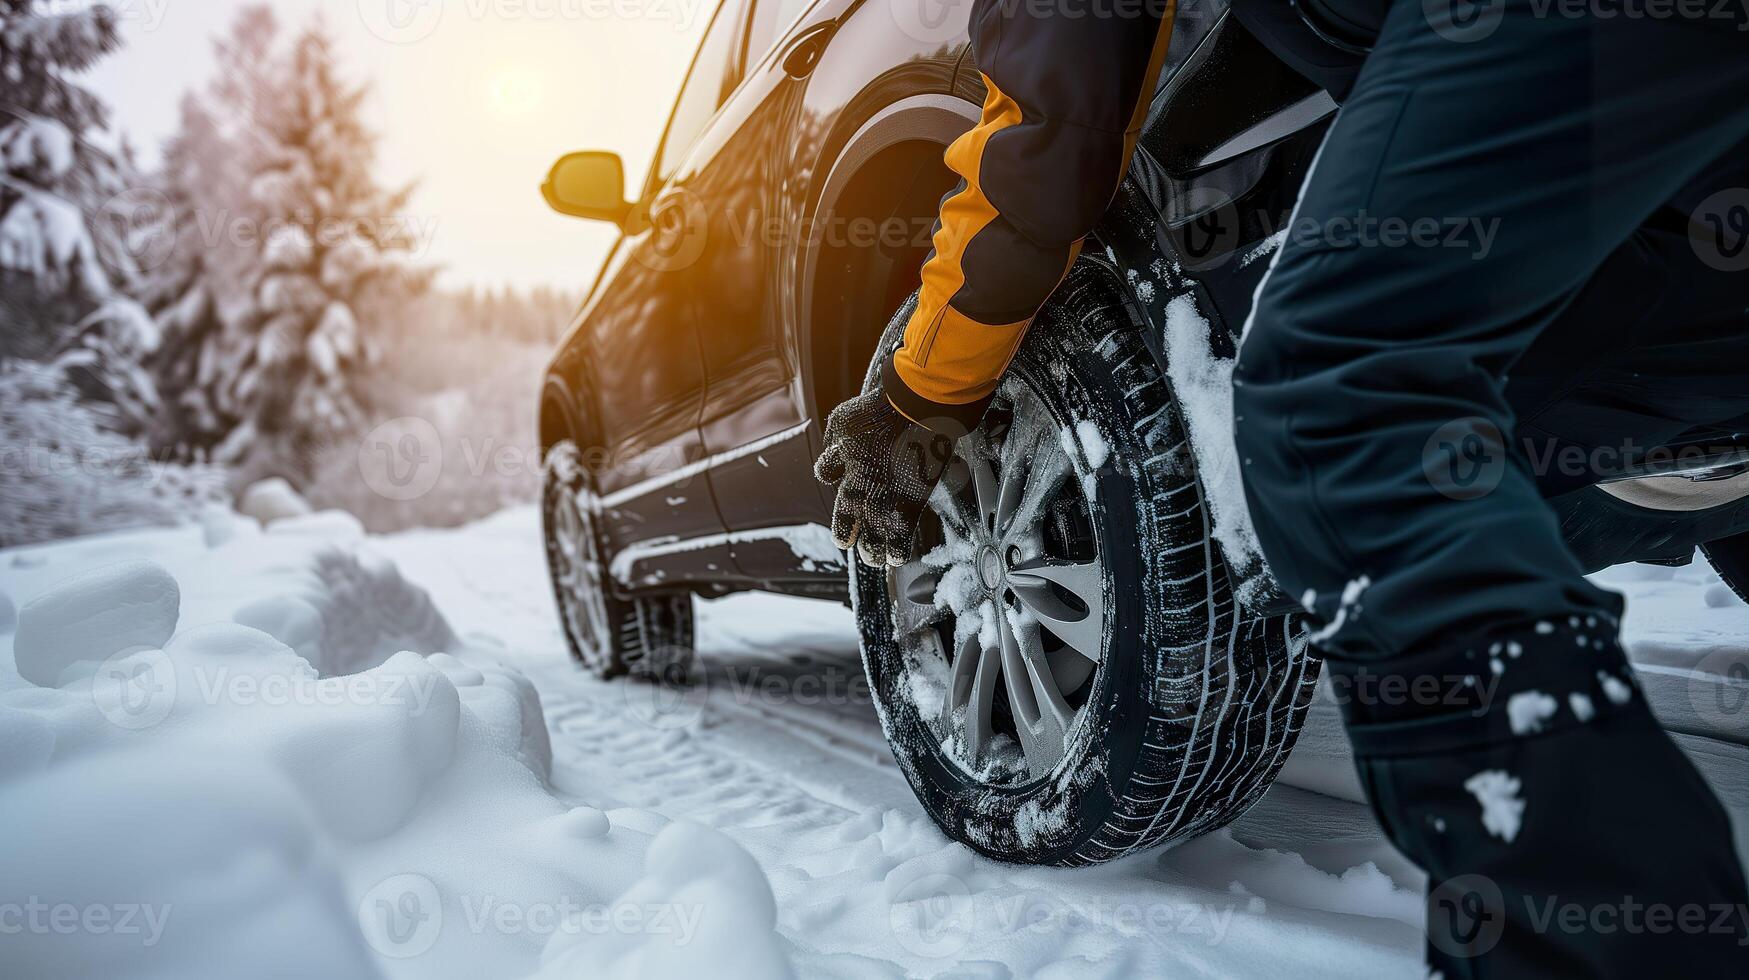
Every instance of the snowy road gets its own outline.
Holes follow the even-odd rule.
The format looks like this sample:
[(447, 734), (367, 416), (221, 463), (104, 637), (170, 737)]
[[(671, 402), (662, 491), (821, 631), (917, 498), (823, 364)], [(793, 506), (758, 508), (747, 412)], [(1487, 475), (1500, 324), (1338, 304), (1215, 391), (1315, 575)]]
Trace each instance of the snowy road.
[[(176, 782), (130, 774), (113, 786), (79, 768), (92, 745), (117, 745), (180, 774), (200, 799), (172, 796), (146, 820), (211, 822), (197, 837), (258, 842), (266, 819), (250, 800), (282, 789), (175, 750), (174, 735), (254, 747), (300, 791), (311, 817), (275, 831), (278, 848), (313, 854), (309, 868), (253, 886), (272, 895), (315, 889), (304, 937), (335, 929), (327, 975), (418, 977), (663, 975), (674, 969), (769, 977), (786, 956), (796, 976), (1420, 977), (1421, 876), (1384, 843), (1361, 805), (1332, 708), (1318, 704), (1281, 783), (1236, 825), (1178, 848), (1075, 871), (994, 864), (946, 838), (927, 820), (891, 759), (864, 686), (848, 611), (827, 603), (748, 595), (700, 606), (700, 683), (680, 695), (641, 684), (595, 682), (572, 667), (555, 623), (534, 512), (523, 508), (459, 530), (365, 538), (341, 516), (318, 515), (268, 529), (151, 531), (15, 551), (0, 562), (0, 591), (22, 603), (68, 575), (124, 559), (151, 559), (181, 583), (180, 622), (159, 657), (178, 669), (183, 693), (154, 726), (120, 725), (87, 667), (52, 685), (25, 682), (0, 656), (0, 745), (20, 746), (0, 773), (0, 805), (79, 845), (92, 834), (174, 833), (106, 820), (118, 790), (144, 808)], [(1631, 567), (1603, 576), (1632, 597), (1627, 631), (1653, 702), (1724, 795), (1749, 846), (1749, 732), (1719, 686), (1694, 683), (1741, 662), (1749, 614), (1706, 570)], [(395, 709), (379, 696), (291, 715), (237, 696), (188, 698), (212, 663), (249, 665), (263, 677), (300, 667), (302, 656), (331, 684), (348, 676), (400, 678), (445, 710)], [(528, 926), (557, 900), (704, 911), (684, 942), (638, 950), (641, 936)], [(189, 936), (206, 970), (210, 933), (232, 929), (238, 901), (210, 910), (184, 898), (165, 936)], [(176, 897), (190, 861), (170, 846), (126, 855), (132, 877)], [(50, 887), (69, 877), (65, 863), (0, 843), (0, 871)], [(98, 944), (70, 948), (48, 939), (13, 951), (32, 963), (100, 964)], [(538, 692), (553, 762), (544, 785), (545, 745), (531, 698), (512, 699), (524, 675)], [(280, 973), (296, 977), (297, 956), (320, 944), (299, 939)], [(73, 810), (100, 815), (90, 827), (56, 818)], [(434, 651), (427, 666), (393, 650)], [(249, 792), (207, 789), (237, 779)]]
[[(892, 760), (864, 686), (849, 612), (829, 604), (754, 594), (701, 605), (699, 648), (704, 684), (678, 701), (644, 686), (598, 683), (569, 668), (552, 615), (532, 515), (509, 514), (474, 530), (464, 551), (442, 532), (415, 534), (384, 542), (466, 635), (528, 654), (515, 660), (541, 691), (555, 745), (555, 786), (599, 807), (626, 804), (714, 826), (747, 847), (768, 873), (778, 900), (780, 926), (803, 976), (932, 974), (954, 967), (965, 976), (1034, 975), (1056, 969), (1088, 975), (1419, 977), (1422, 875), (1385, 844), (1360, 799), (1334, 710), (1319, 704), (1283, 781), (1234, 827), (1165, 854), (1146, 854), (1092, 870), (1027, 869), (992, 863), (947, 840), (927, 822)], [(1629, 617), (1629, 635), (1666, 665), (1694, 659), (1694, 647), (1749, 644), (1749, 613), (1705, 571), (1637, 567), (1608, 572), (1606, 582), (1642, 596)], [(1739, 839), (1749, 842), (1749, 749), (1713, 739), (1686, 739), (1739, 817)], [(890, 904), (912, 883), (951, 897), (941, 935), (919, 935), (915, 921)], [(1692, 719), (1685, 686), (1665, 699)]]
[[(805, 976), (963, 975), (1189, 976), (1420, 977), (1420, 875), (1383, 844), (1363, 806), (1287, 787), (1276, 790), (1237, 826), (1166, 854), (1147, 854), (1086, 871), (1022, 868), (990, 862), (942, 835), (925, 817), (891, 758), (864, 685), (849, 612), (832, 604), (754, 594), (702, 605), (699, 632), (702, 684), (680, 699), (641, 685), (596, 682), (571, 668), (555, 625), (532, 515), (510, 514), (473, 529), (463, 550), (447, 532), (417, 532), (380, 543), (425, 588), (464, 638), (508, 652), (539, 688), (554, 742), (554, 789), (599, 808), (632, 807), (711, 825), (748, 849), (768, 874), (798, 974)], [(939, 895), (933, 908), (909, 899)]]

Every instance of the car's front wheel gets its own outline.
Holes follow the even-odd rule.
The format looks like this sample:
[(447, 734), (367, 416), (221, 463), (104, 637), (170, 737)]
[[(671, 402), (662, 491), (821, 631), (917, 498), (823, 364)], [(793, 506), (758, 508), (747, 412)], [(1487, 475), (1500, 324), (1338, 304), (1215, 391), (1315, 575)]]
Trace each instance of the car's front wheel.
[[(1289, 753), (1314, 688), (1317, 670), (1295, 616), (1254, 617), (1234, 602), (1233, 582), (1212, 537), (1210, 512), (1170, 383), (1145, 345), (1108, 271), (1085, 261), (1075, 269), (1020, 349), (980, 430), (963, 439), (920, 531), (919, 560), (893, 571), (855, 564), (852, 589), (867, 669), (889, 743), (922, 804), (947, 834), (998, 860), (1053, 864), (1091, 864), (1205, 832), (1235, 818), (1265, 791)], [(907, 309), (896, 317), (880, 350), (897, 343)]]

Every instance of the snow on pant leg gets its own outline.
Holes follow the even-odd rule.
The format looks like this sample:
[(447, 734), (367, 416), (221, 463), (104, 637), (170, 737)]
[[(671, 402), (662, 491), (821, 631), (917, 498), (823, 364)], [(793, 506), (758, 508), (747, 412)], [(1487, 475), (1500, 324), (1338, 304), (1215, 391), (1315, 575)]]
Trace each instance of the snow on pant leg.
[[(1447, 977), (1624, 973), (1675, 954), (1671, 931), (1613, 928), (1592, 917), (1575, 927), (1542, 915), (1551, 904), (1607, 919), (1611, 910), (1653, 900), (1664, 912), (1730, 909), (1749, 900), (1723, 812), (1635, 694), (1615, 702), (1630, 675), (1613, 636), (1620, 599), (1585, 582), (1523, 456), (1508, 449), (1515, 423), (1503, 390), (1512, 365), (1633, 231), (1749, 132), (1749, 37), (1726, 25), (1576, 18), (1528, 0), (1497, 0), (1479, 21), (1440, 16), (1439, 4), (1398, 0), (1305, 185), (1299, 210), (1260, 293), (1235, 372), (1237, 439), (1252, 516), (1273, 572), (1290, 594), (1311, 596), (1370, 800), (1392, 841), (1431, 874), (1429, 956)], [(1744, 975), (1741, 915), (1732, 935), (1681, 927), (1690, 975)], [(1502, 927), (1491, 940), (1472, 929), (1480, 922)], [(1435, 941), (1448, 924), (1455, 953)]]
[[(1472, 977), (1749, 977), (1749, 897), (1725, 810), (1650, 711), (1614, 636), (1616, 623), (1598, 616), (1538, 621), (1525, 628), (1474, 635), (1397, 663), (1395, 673), (1345, 672), (1333, 677), (1339, 696), (1365, 702), (1364, 724), (1349, 710), (1349, 731), (1362, 784), (1391, 843), (1429, 872), (1425, 927), (1429, 965), (1447, 980)], [(1412, 685), (1432, 680), (1452, 710), (1431, 717), (1390, 681), (1407, 677)]]

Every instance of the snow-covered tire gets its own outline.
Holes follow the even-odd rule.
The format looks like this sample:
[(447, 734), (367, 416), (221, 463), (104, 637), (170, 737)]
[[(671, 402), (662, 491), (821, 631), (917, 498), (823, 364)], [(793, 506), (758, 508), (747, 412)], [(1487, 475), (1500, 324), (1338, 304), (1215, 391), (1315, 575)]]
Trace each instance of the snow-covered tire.
[(542, 517), (545, 548), (563, 633), (574, 659), (602, 679), (625, 676), (679, 685), (686, 680), (694, 659), (694, 616), (690, 593), (666, 592), (628, 597), (617, 596), (605, 578), (596, 499), (590, 473), (576, 445), (567, 438), (548, 448), (543, 465)]
[[(1004, 774), (991, 751), (967, 760), (967, 706), (955, 713), (950, 649), (959, 639), (902, 639), (896, 624), (925, 620), (946, 586), (908, 606), (895, 593), (925, 595), (909, 579), (854, 563), (852, 591), (865, 663), (884, 730), (902, 769), (927, 811), (945, 833), (996, 860), (1080, 866), (1191, 838), (1234, 820), (1262, 795), (1279, 771), (1300, 729), (1319, 672), (1297, 616), (1254, 617), (1236, 604), (1229, 572), (1213, 539), (1209, 508), (1171, 386), (1123, 303), (1121, 289), (1107, 268), (1084, 259), (1072, 272), (1020, 349), (1004, 384), (1019, 405), (1035, 397), (1078, 474), (1083, 505), (1064, 497), (1051, 506), (1059, 524), (1083, 514), (1085, 549), (1103, 569), (1097, 596), (1069, 602), (1076, 609), (1101, 608), (1100, 655), (1089, 677), (1055, 703), (1075, 709), (1059, 759), (1043, 774), (1028, 762)], [(1023, 616), (1008, 619), (1015, 646), (1049, 652), (1032, 663), (1055, 665), (1070, 643)], [(1015, 594), (1027, 564), (1010, 551), (1008, 589), (987, 585), (989, 601), (1025, 605)], [(970, 508), (963, 489), (938, 492), (931, 512)], [(896, 316), (880, 350), (896, 344), (911, 303)], [(1014, 726), (1005, 670), (998, 707), (982, 712), (995, 720), (1005, 704)], [(962, 457), (975, 450), (976, 433), (956, 447)], [(1032, 564), (1071, 563), (1041, 555)], [(940, 540), (955, 538), (938, 522)]]

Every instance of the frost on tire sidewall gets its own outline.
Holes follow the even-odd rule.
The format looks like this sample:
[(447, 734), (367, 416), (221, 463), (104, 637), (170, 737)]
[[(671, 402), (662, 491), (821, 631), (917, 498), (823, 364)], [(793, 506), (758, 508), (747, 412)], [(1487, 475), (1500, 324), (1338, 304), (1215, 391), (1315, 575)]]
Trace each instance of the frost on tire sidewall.
[[(590, 474), (575, 443), (566, 438), (549, 447), (543, 461), (542, 518), (544, 546), (562, 630), (573, 658), (591, 672), (605, 679), (626, 675), (640, 679), (676, 684), (686, 681), (694, 659), (693, 609), (690, 593), (664, 592), (630, 598), (617, 597), (607, 583), (598, 531), (587, 502), (593, 498)], [(593, 569), (593, 578), (582, 582), (567, 571), (566, 548), (582, 548)], [(576, 620), (592, 615), (598, 617), (604, 637), (596, 638), (576, 626)], [(567, 506), (578, 508), (585, 518), (568, 522), (561, 512)]]
[[(1212, 519), (1171, 387), (1122, 305), (1120, 288), (1108, 268), (1084, 259), (1075, 267), (1025, 341), (1010, 368), (1045, 404), (1060, 427), (1091, 419), (1111, 449), (1107, 461), (1095, 474), (1094, 532), (1107, 566), (1107, 618), (1103, 654), (1062, 761), (1045, 778), (1012, 784), (984, 783), (944, 750), (941, 737), (911, 699), (907, 662), (915, 655), (895, 639), (887, 577), (853, 561), (851, 590), (870, 684), (888, 741), (919, 800), (943, 831), (993, 859), (1023, 863), (1081, 866), (1192, 838), (1233, 821), (1263, 794), (1286, 760), (1314, 691), (1319, 662), (1309, 654), (1297, 616), (1252, 617), (1235, 603), (1232, 582), (1212, 536)], [(910, 302), (889, 327), (880, 351), (898, 343)]]

